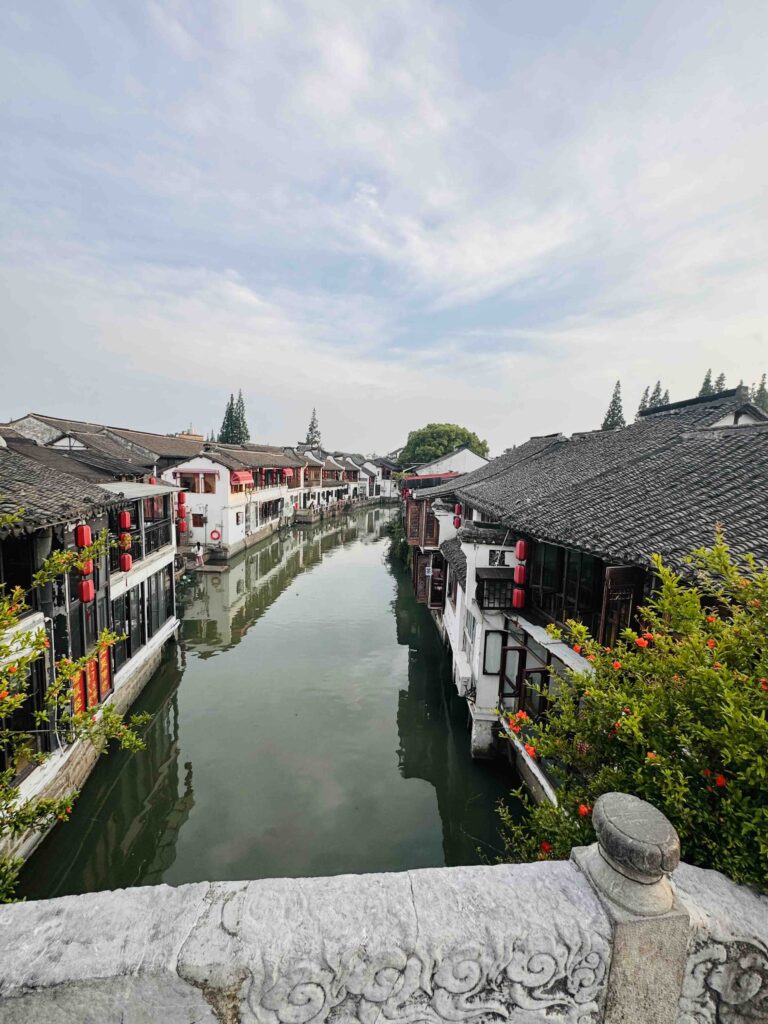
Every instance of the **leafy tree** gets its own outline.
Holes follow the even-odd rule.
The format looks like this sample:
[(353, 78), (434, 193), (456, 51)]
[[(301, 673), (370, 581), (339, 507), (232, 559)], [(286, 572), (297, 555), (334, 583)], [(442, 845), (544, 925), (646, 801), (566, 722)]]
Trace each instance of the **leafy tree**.
[(651, 409), (657, 408), (663, 404), (662, 395), (661, 384), (660, 380), (657, 380), (650, 395), (648, 403), (648, 408)]
[(315, 407), (313, 408), (305, 439), (305, 443), (313, 447), (317, 447), (321, 445), (321, 436)]
[(234, 405), (233, 420), (233, 435), (235, 439), (233, 443), (242, 445), (247, 443), (250, 439), (249, 429), (248, 429), (242, 390), (239, 390), (237, 399)]
[(766, 386), (766, 374), (763, 373), (760, 380), (759, 385), (753, 386), (751, 397), (751, 402), (768, 414), (768, 389)]
[(716, 379), (714, 385), (714, 389), (715, 393), (721, 393), (726, 390), (726, 378), (724, 372), (721, 372)]
[[(35, 733), (53, 731), (62, 744), (86, 739), (100, 752), (104, 752), (110, 740), (116, 739), (124, 749), (141, 750), (143, 743), (135, 730), (148, 719), (145, 715), (133, 715), (128, 721), (109, 703), (81, 713), (73, 712), (73, 684), (91, 660), (123, 638), (105, 629), (100, 635), (93, 649), (80, 659), (72, 660), (65, 657), (56, 662), (54, 681), (47, 687), (42, 708), (31, 710), (32, 728), (18, 728), (19, 714), (30, 699), (31, 666), (40, 658), (45, 658), (50, 647), (45, 629), (23, 630), (22, 616), (28, 608), (27, 599), (31, 591), (52, 583), (75, 569), (80, 570), (88, 560), (100, 558), (111, 545), (105, 530), (92, 545), (82, 549), (54, 551), (33, 576), (30, 592), (17, 587), (9, 592), (0, 584), (0, 745), (6, 754), (6, 768), (0, 772), (0, 840), (7, 840), (31, 832), (44, 832), (58, 821), (68, 821), (77, 792), (54, 798), (22, 798), (17, 781), (24, 765), (41, 763), (50, 755), (36, 751)], [(0, 902), (11, 902), (22, 859), (0, 854)], [(23, 521), (23, 509), (14, 514), (0, 516), (0, 530), (11, 529)]]
[(611, 399), (600, 430), (612, 430), (626, 426), (625, 420), (623, 414), (620, 381), (617, 380), (615, 384)]
[(236, 425), (235, 403), (233, 394), (230, 394), (229, 400), (227, 404), (224, 416), (218, 437), (218, 442), (230, 444), (237, 443), (234, 439), (235, 435)]
[(649, 398), (649, 387), (647, 386), (645, 388), (639, 404), (636, 416), (636, 419), (640, 417), (641, 413), (645, 412), (648, 408)]
[(487, 457), (488, 451), (487, 441), (481, 440), (474, 432), (455, 424), (443, 423), (429, 423), (425, 427), (410, 432), (405, 446), (401, 452), (399, 460), (401, 466), (406, 467), (432, 461), (445, 455), (464, 445), (480, 456)]
[(572, 671), (553, 696), (546, 719), (535, 726), (524, 716), (510, 714), (511, 729), (526, 739), (533, 757), (545, 757), (558, 784), (558, 805), (533, 806), (523, 822), (514, 822), (508, 811), (500, 808), (507, 859), (521, 860), (567, 857), (572, 846), (594, 841), (590, 812), (598, 796), (611, 790), (632, 793), (655, 804), (678, 829), (686, 861), (722, 872), (736, 881), (768, 888), (768, 815), (765, 802), (768, 770), (768, 569), (751, 558), (735, 559), (719, 533), (712, 548), (697, 550), (690, 558), (690, 578), (685, 582), (655, 556), (658, 589), (641, 612), (638, 630), (626, 629), (614, 649), (601, 647), (580, 623), (568, 622), (570, 642), (591, 662), (594, 673)]
[(709, 368), (706, 373), (697, 397), (706, 397), (711, 396), (716, 392), (712, 383), (712, 372)]

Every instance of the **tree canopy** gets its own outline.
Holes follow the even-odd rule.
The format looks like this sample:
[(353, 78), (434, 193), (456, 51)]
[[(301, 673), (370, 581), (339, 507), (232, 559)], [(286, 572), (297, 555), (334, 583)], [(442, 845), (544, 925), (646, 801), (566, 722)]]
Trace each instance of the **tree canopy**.
[(462, 446), (466, 446), (481, 457), (488, 457), (488, 444), (467, 428), (455, 424), (445, 423), (430, 423), (423, 427), (409, 433), (406, 444), (401, 453), (399, 460), (402, 467), (410, 466), (432, 461), (441, 457)]
[(321, 445), (321, 437), (316, 410), (316, 408), (313, 408), (312, 413), (306, 434), (305, 443), (314, 447)]
[(604, 418), (601, 428), (603, 430), (611, 430), (619, 428), (623, 428), (626, 424), (623, 413), (620, 381), (616, 381), (611, 400)]
[(218, 441), (221, 443), (242, 445), (251, 440), (247, 424), (244, 402), (241, 389), (236, 400), (230, 393), (221, 428), (219, 432)]

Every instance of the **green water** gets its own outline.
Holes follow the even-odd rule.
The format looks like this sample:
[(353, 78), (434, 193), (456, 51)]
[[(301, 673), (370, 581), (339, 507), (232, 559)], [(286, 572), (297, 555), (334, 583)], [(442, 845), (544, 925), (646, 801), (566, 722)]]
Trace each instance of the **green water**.
[(200, 575), (178, 588), (181, 634), (134, 708), (152, 713), (145, 750), (132, 756), (118, 751), (102, 759), (82, 792), (69, 822), (56, 827), (24, 868), (19, 895), (35, 898), (144, 884), (361, 872), (476, 863), (480, 846), (491, 858), (499, 844), (494, 804), (516, 783), (506, 762), (472, 762), (464, 705), (452, 689), (449, 663), (426, 609), (416, 604), (406, 571), (389, 563), (383, 528), (391, 512), (378, 508), (272, 538), (242, 555), (221, 575)]

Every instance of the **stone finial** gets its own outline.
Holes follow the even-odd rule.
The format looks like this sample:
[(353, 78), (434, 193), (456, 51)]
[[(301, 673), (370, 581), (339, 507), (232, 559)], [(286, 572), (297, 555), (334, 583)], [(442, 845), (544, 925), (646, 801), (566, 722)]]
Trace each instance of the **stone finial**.
[(677, 832), (665, 816), (657, 808), (634, 796), (615, 792), (602, 795), (595, 803), (592, 819), (601, 852), (607, 855), (621, 873), (639, 882), (653, 883), (676, 868), (680, 860), (680, 844)]
[(582, 849), (576, 859), (587, 872), (598, 891), (619, 906), (638, 916), (654, 916), (669, 912), (674, 904), (674, 897), (668, 876), (680, 862), (680, 843), (676, 830), (664, 815), (650, 804), (634, 796), (620, 793), (606, 793), (596, 801), (592, 818), (598, 842), (591, 847)]

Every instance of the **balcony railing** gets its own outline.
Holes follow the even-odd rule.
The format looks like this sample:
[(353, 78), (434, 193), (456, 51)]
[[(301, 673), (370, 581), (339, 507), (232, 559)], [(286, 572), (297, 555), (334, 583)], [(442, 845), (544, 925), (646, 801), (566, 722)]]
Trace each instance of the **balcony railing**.
[(172, 525), (170, 520), (166, 520), (161, 522), (152, 524), (145, 527), (145, 554), (150, 554), (164, 546), (171, 543), (171, 535)]

